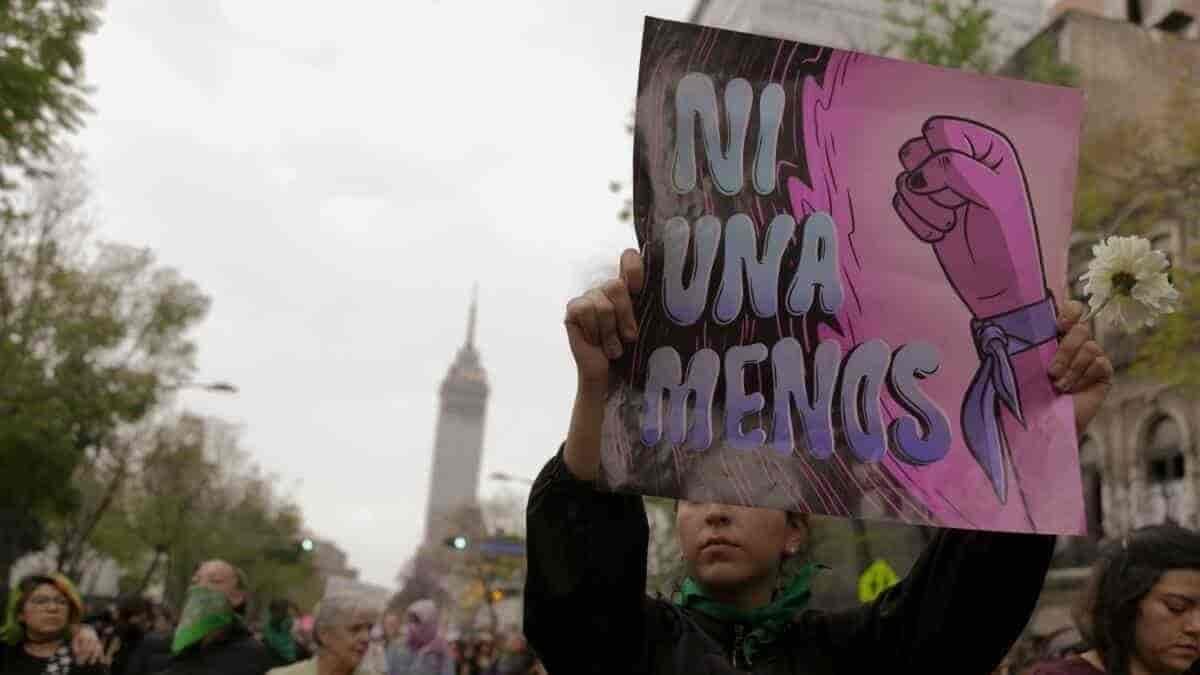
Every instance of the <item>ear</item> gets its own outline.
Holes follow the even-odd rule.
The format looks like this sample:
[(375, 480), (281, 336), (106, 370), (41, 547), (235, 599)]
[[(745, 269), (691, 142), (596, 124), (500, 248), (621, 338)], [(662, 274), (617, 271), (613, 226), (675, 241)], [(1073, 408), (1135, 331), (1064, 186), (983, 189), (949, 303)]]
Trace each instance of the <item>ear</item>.
[(787, 536), (785, 542), (785, 553), (787, 557), (792, 557), (800, 553), (807, 546), (809, 533), (809, 526), (807, 517), (801, 514), (789, 514), (787, 521), (788, 526), (787, 531)]

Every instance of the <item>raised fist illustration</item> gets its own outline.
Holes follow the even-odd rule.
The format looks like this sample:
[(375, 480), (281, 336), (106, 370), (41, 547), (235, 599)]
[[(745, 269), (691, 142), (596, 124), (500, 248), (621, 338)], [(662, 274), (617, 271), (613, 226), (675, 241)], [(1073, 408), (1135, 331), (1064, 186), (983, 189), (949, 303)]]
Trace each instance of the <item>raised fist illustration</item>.
[(898, 152), (904, 169), (897, 178), (893, 206), (908, 228), (919, 238), (932, 244), (952, 286), (976, 318), (987, 318), (1037, 302), (1047, 296), (1036, 227), (1025, 176), (1016, 151), (1005, 134), (979, 123), (952, 117), (932, 117), (924, 124), (921, 136), (907, 141)]

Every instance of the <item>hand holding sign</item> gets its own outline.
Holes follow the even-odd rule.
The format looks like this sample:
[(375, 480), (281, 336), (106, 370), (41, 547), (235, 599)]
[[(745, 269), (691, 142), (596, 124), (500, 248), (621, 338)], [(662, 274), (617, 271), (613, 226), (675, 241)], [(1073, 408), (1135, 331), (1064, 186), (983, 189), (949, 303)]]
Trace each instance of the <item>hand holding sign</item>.
[(623, 253), (620, 260), (620, 276), (600, 284), (568, 303), (564, 322), (570, 347), (577, 369), (578, 385), (569, 434), (564, 447), (564, 459), (571, 472), (580, 479), (594, 480), (599, 472), (603, 411), (610, 385), (611, 361), (620, 358), (624, 352), (624, 345), (636, 341), (639, 329), (632, 300), (641, 290), (644, 282), (644, 268), (641, 255), (631, 248)]
[(620, 260), (620, 276), (609, 280), (591, 289), (568, 303), (564, 321), (570, 346), (576, 365), (580, 387), (602, 396), (607, 392), (609, 381), (609, 361), (621, 357), (624, 351), (624, 344), (636, 341), (638, 330), (632, 297), (640, 292), (643, 282), (643, 264), (639, 253), (631, 248), (623, 253)]
[(906, 225), (922, 240), (933, 244), (950, 282), (976, 317), (990, 317), (1036, 302), (1045, 297), (1045, 283), (1040, 273), (1029, 279), (1029, 266), (1041, 267), (1038, 239), (1024, 174), (1015, 149), (1003, 133), (978, 123), (951, 117), (934, 117), (924, 124), (921, 137), (908, 140), (900, 150), (900, 159), (905, 169), (897, 178), (893, 206)]

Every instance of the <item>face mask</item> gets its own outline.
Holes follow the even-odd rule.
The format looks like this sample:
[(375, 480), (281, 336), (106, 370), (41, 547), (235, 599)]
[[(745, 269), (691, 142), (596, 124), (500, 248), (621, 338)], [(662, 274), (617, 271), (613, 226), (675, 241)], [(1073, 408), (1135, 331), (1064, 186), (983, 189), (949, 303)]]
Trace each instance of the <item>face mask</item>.
[(217, 631), (229, 626), (235, 622), (235, 612), (224, 594), (205, 587), (192, 587), (188, 591), (178, 627), (175, 633), (172, 649), (173, 654), (179, 653)]

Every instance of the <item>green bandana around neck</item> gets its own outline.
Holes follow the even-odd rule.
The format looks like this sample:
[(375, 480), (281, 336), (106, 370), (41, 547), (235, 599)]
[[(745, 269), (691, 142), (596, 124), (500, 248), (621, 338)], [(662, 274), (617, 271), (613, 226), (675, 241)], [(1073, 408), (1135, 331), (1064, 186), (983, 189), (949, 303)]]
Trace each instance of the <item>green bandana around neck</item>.
[(291, 635), (293, 624), (291, 617), (285, 617), (277, 623), (269, 619), (263, 622), (263, 640), (276, 654), (289, 663), (294, 662), (297, 656), (297, 646)]
[(721, 603), (709, 597), (695, 580), (689, 577), (683, 583), (676, 600), (677, 606), (698, 611), (717, 620), (745, 625), (749, 628), (739, 645), (740, 655), (746, 664), (751, 664), (761, 651), (782, 635), (792, 623), (796, 615), (806, 608), (811, 596), (811, 581), (818, 568), (812, 564), (806, 564), (797, 572), (787, 586), (780, 590), (770, 604), (750, 610), (744, 610)]
[(236, 621), (236, 615), (228, 599), (223, 593), (204, 587), (192, 587), (188, 591), (178, 627), (175, 632), (171, 650), (173, 654), (178, 654), (215, 632), (231, 625)]

